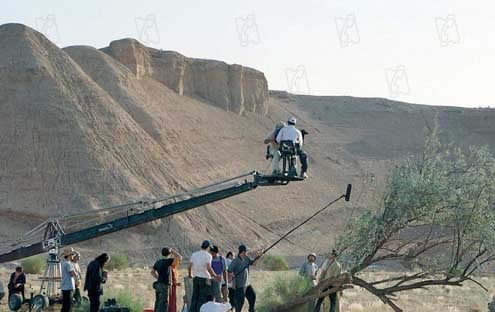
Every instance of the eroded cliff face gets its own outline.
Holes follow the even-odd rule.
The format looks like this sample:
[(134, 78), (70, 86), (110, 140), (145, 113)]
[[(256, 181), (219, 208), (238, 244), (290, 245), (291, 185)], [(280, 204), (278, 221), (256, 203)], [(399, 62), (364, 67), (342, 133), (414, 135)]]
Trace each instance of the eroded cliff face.
[(126, 66), (135, 74), (138, 79), (148, 76), (162, 83), (182, 95), (198, 96), (221, 108), (240, 114), (244, 112), (266, 113), (269, 97), (267, 81), (263, 73), (254, 69), (235, 64), (231, 65), (219, 61), (189, 58), (173, 51), (163, 51), (146, 47), (134, 39), (121, 39), (113, 42), (107, 47), (102, 50)]

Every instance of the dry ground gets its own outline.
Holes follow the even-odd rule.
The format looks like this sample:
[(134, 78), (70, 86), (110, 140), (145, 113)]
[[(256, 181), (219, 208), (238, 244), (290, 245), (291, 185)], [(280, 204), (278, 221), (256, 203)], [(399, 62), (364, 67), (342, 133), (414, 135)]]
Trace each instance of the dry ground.
[[(404, 311), (439, 312), (464, 312), (487, 311), (487, 305), (493, 292), (495, 292), (495, 277), (484, 277), (479, 280), (490, 290), (490, 294), (485, 292), (474, 284), (467, 284), (463, 287), (436, 287), (429, 290), (416, 290), (405, 293), (399, 296), (399, 302)], [(154, 295), (151, 285), (152, 281), (148, 268), (134, 268), (121, 271), (110, 272), (110, 278), (106, 287), (107, 294), (113, 293), (123, 290), (131, 291), (136, 297), (143, 298), (146, 303), (145, 307), (153, 307)], [(363, 289), (355, 288), (345, 292), (342, 301), (342, 311), (349, 312), (382, 312), (393, 311)], [(259, 295), (262, 291), (263, 286), (278, 275), (286, 274), (286, 272), (274, 272), (254, 271), (252, 281)], [(391, 274), (383, 271), (379, 272), (365, 273), (364, 278), (377, 279)], [(38, 283), (35, 276), (29, 276), (28, 286), (34, 290), (38, 288)], [(8, 279), (8, 272), (0, 269), (0, 279), (5, 283)], [(183, 289), (179, 289), (178, 307), (182, 307), (182, 295)], [(0, 311), (7, 311), (4, 298), (0, 304)], [(185, 277), (185, 270), (181, 270), (181, 275)]]

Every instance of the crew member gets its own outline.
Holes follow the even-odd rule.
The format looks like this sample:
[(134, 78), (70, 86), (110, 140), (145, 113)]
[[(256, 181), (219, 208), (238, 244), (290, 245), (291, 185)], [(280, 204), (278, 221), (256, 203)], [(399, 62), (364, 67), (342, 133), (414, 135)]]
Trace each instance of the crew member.
[(210, 247), (210, 252), (212, 256), (212, 260), (211, 265), (214, 272), (218, 275), (222, 276), (222, 281), (220, 282), (212, 279), (212, 295), (216, 303), (217, 302), (224, 302), (222, 295), (222, 283), (227, 277), (227, 270), (226, 265), (225, 258), (219, 255), (219, 251), (218, 247), (214, 245)]
[[(235, 290), (233, 286), (232, 276), (228, 273), (226, 285), (227, 287), (227, 294), (224, 294), (224, 301), (228, 301), (231, 305), (233, 308), (234, 304), (234, 294)], [(226, 260), (226, 267), (227, 269), (231, 266), (230, 265), (234, 258), (234, 256), (233, 252), (229, 251), (228, 253), (227, 251), (225, 262)]]
[[(322, 281), (337, 277), (342, 274), (342, 269), (340, 264), (337, 260), (337, 253), (335, 249), (332, 252), (324, 262), (322, 266), (320, 275), (318, 279), (318, 283), (321, 283)], [(330, 305), (329, 312), (340, 312), (340, 306), (339, 297), (337, 293), (333, 293), (329, 295)], [(322, 304), (325, 298), (319, 298), (316, 303), (314, 312), (319, 312)], [(334, 286), (330, 285), (322, 291), (326, 291)]]
[(81, 282), (82, 276), (80, 267), (79, 263), (80, 259), (80, 253), (76, 251), (74, 256), (73, 259), (72, 264), (74, 268), (74, 272), (76, 273), (75, 280), (75, 288), (73, 298), (74, 298), (74, 302), (77, 304), (81, 303), (82, 300), (80, 288), (81, 286)]
[(193, 279), (193, 291), (191, 301), (191, 307), (190, 312), (199, 312), (202, 305), (208, 301), (208, 298), (212, 297), (211, 278), (221, 281), (221, 276), (217, 275), (213, 270), (211, 266), (212, 256), (208, 250), (211, 244), (207, 239), (201, 243), (201, 250), (197, 251), (192, 254), (188, 268), (188, 277)]
[[(154, 310), (156, 312), (168, 312), (169, 294), (169, 288), (171, 284), (171, 276), (170, 274), (172, 265), (173, 265), (175, 258), (182, 259), (181, 255), (171, 248), (164, 247), (161, 252), (164, 258), (157, 261), (154, 265), (151, 271), (151, 275), (157, 280), (153, 283), (153, 287), (155, 290), (155, 294), (156, 296)], [(169, 255), (172, 255), (172, 258), (169, 258)]]
[(318, 266), (315, 262), (316, 260), (316, 253), (312, 253), (308, 255), (307, 260), (301, 267), (299, 273), (300, 275), (305, 276), (311, 279), (314, 286), (316, 286), (317, 282), (317, 278)]
[(169, 294), (169, 303), (168, 312), (177, 312), (177, 287), (181, 286), (181, 283), (179, 281), (179, 275), (178, 268), (180, 264), (182, 261), (182, 257), (174, 257), (174, 260), (171, 267), (171, 275), (172, 273), (171, 279), (172, 283), (171, 288)]
[(75, 288), (75, 283), (76, 273), (72, 262), (75, 252), (73, 248), (69, 247), (64, 249), (63, 254), (64, 259), (61, 264), (61, 280), (60, 287), (62, 294), (62, 305), (61, 312), (70, 312), (72, 308), (73, 296)]
[(301, 168), (300, 177), (305, 178), (307, 177), (307, 168), (308, 170), (307, 156), (306, 152), (302, 149), (303, 143), (303, 136), (300, 130), (295, 127), (297, 121), (295, 117), (290, 117), (288, 120), (287, 125), (280, 130), (276, 138), (276, 142), (279, 144), (283, 141), (291, 141), (296, 146), (300, 146), (297, 150), (300, 160), (301, 164)]
[(267, 149), (267, 159), (272, 158), (272, 173), (275, 174), (279, 173), (279, 165), (278, 165), (280, 157), (280, 154), (278, 150), (279, 146), (276, 140), (277, 137), (280, 130), (284, 127), (285, 127), (285, 123), (281, 121), (279, 121), (275, 126), (274, 130), (270, 132), (267, 136), (264, 141), (265, 144), (268, 144)]
[(262, 255), (262, 251), (257, 251), (255, 259), (250, 259), (247, 255), (248, 248), (244, 245), (240, 245), (238, 249), (239, 252), (237, 257), (233, 259), (228, 269), (229, 274), (231, 275), (234, 288), (234, 306), (236, 312), (241, 312), (246, 298), (248, 301), (249, 307), (248, 312), (254, 312), (255, 310), (256, 294), (250, 282), (249, 270), (249, 266), (254, 265), (258, 258)]
[(100, 296), (103, 295), (103, 289), (102, 284), (106, 282), (108, 276), (106, 271), (103, 270), (104, 266), (110, 259), (109, 254), (103, 253), (90, 262), (87, 269), (84, 288), (88, 293), (90, 304), (90, 312), (98, 312), (100, 305)]
[(25, 293), (24, 295), (26, 280), (26, 276), (24, 272), (23, 271), (22, 267), (18, 266), (15, 270), (10, 276), (10, 279), (8, 285), (8, 299), (13, 294), (17, 293), (21, 293), (22, 299), (24, 302), (25, 298)]

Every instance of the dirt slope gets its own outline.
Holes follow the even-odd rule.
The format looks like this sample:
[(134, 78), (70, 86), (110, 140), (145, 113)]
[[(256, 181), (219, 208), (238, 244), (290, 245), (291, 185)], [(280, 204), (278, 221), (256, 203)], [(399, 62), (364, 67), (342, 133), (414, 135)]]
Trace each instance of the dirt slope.
[[(107, 48), (102, 50), (84, 46), (76, 46), (59, 49), (38, 32), (20, 24), (0, 25), (0, 192), (1, 239), (13, 238), (48, 217), (84, 211), (145, 197), (151, 198), (189, 189), (234, 176), (255, 169), (265, 169), (263, 138), (276, 121), (295, 115), (301, 127), (309, 131), (306, 147), (310, 155), (310, 179), (281, 188), (261, 188), (228, 200), (81, 245), (89, 253), (104, 249), (128, 252), (135, 260), (144, 262), (164, 244), (172, 244), (187, 252), (206, 237), (223, 246), (232, 246), (244, 241), (257, 248), (265, 245), (345, 190), (346, 183), (354, 183), (354, 202), (337, 204), (281, 245), (276, 252), (302, 255), (311, 250), (323, 252), (329, 249), (335, 235), (340, 232), (350, 216), (366, 208), (383, 185), (385, 169), (395, 161), (417, 151), (422, 139), (422, 130), (437, 113), (448, 134), (465, 146), (478, 143), (495, 145), (495, 113), (491, 111), (423, 106), (376, 99), (296, 96), (280, 92), (272, 92), (267, 106), (266, 97), (251, 97), (241, 109), (231, 109), (223, 103), (212, 102), (216, 94), (235, 94), (246, 91), (238, 84), (212, 83), (208, 92), (181, 92), (170, 86), (168, 72), (172, 70), (170, 62), (160, 67), (161, 52), (154, 50), (153, 72), (134, 68), (124, 52), (137, 49), (133, 40), (118, 41), (120, 54), (115, 59)], [(189, 59), (189, 78), (223, 76), (216, 61), (201, 60), (201, 70), (212, 68), (216, 74), (211, 76), (208, 71), (196, 73), (195, 61)], [(255, 88), (258, 95), (268, 94), (264, 76), (255, 70), (246, 70), (260, 81), (248, 83), (247, 88)], [(149, 53), (141, 45), (139, 55)], [(221, 63), (221, 70), (230, 70), (227, 64)], [(267, 114), (253, 107), (263, 107)]]

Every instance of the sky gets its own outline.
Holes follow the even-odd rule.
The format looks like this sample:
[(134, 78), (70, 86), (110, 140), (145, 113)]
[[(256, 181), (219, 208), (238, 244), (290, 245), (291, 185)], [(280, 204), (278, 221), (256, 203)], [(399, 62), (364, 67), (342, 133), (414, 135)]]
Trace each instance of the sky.
[(387, 1), (383, 0), (271, 1), (252, 0), (248, 1), (227, 0), (211, 1), (147, 1), (110, 0), (60, 1), (29, 1), (17, 0), (2, 3), (1, 24), (15, 22), (27, 25), (43, 33), (58, 46), (87, 45), (99, 48), (107, 46), (111, 41), (124, 38), (134, 38), (149, 46), (165, 50), (173, 50), (190, 57), (214, 59), (255, 68), (265, 73), (270, 90), (286, 90), (293, 93), (317, 95), (347, 95), (361, 97), (380, 97), (421, 104), (473, 107), (495, 107), (494, 79), (495, 67), (495, 1), (481, 0), (448, 1), (442, 0)]

